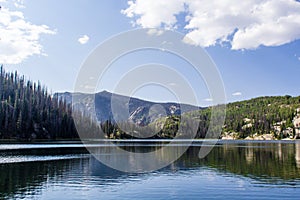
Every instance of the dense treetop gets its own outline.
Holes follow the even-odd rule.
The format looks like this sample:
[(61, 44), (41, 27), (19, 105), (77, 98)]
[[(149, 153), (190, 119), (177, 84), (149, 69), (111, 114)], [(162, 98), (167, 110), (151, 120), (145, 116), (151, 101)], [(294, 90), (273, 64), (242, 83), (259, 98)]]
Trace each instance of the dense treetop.
[(7, 73), (1, 65), (0, 72), (0, 139), (22, 139), (26, 140), (37, 139), (46, 139), (69, 138), (77, 137), (76, 129), (75, 129), (71, 114), (71, 105), (67, 105), (65, 101), (54, 98), (47, 92), (47, 89), (40, 84), (25, 79), (24, 76), (20, 76), (16, 73)]

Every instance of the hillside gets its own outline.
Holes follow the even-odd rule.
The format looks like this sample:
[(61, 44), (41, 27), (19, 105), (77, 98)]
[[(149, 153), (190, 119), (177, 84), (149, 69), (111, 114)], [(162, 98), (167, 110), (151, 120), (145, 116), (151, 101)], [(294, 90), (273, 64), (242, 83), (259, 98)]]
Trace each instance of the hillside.
[[(92, 121), (89, 115), (81, 114), (85, 111), (93, 108), (93, 95), (77, 93), (58, 93), (54, 95), (50, 95), (45, 87), (40, 84), (29, 81), (16, 73), (7, 73), (1, 66), (0, 71), (0, 139), (13, 139), (30, 141), (36, 139), (47, 139), (51, 140), (62, 139), (74, 139), (78, 138), (77, 130), (72, 116), (77, 116), (82, 125), (81, 128), (87, 133), (87, 137), (94, 138), (99, 138), (100, 126), (105, 133), (104, 137), (113, 139), (140, 138), (144, 133), (132, 134), (140, 131), (135, 129), (137, 127), (149, 127), (148, 132), (154, 130), (156, 134), (148, 138), (173, 138), (179, 134), (183, 135), (189, 133), (178, 133), (179, 126), (187, 126), (190, 124), (181, 124), (180, 114), (183, 113), (183, 116), (199, 119), (199, 127), (195, 138), (205, 138), (209, 125), (211, 108), (201, 108), (189, 105), (180, 105), (176, 103), (157, 103), (115, 94), (115, 102), (118, 106), (129, 107), (129, 112), (125, 119), (118, 121), (119, 117), (113, 115), (111, 109), (111, 100), (113, 94), (106, 91), (95, 94), (95, 99), (96, 115), (98, 119), (98, 124)], [(261, 97), (243, 101), (228, 104), (226, 110), (226, 118), (222, 133), (220, 137), (223, 139), (271, 139), (300, 138), (300, 97), (282, 96), (274, 97)], [(75, 106), (79, 110), (72, 110), (71, 102), (73, 95), (82, 98), (82, 102)], [(127, 132), (118, 127), (117, 122), (121, 123), (131, 131)]]
[(66, 139), (78, 138), (77, 132), (75, 128), (71, 113), (72, 113), (71, 106), (65, 102), (52, 97), (47, 91), (47, 89), (40, 84), (25, 79), (24, 76), (20, 76), (16, 73), (6, 73), (1, 65), (0, 72), (0, 139), (14, 139), (28, 141), (36, 139), (52, 139), (68, 138)]
[(288, 96), (276, 97), (261, 97), (245, 101), (228, 104), (227, 108), (225, 125), (224, 129), (223, 136), (231, 136), (234, 138), (245, 138), (250, 139), (254, 137), (258, 137), (264, 134), (272, 134), (266, 137), (278, 138), (276, 139), (289, 138), (295, 138), (300, 136), (299, 128), (300, 110), (300, 97), (293, 97), (286, 95)]
[[(231, 103), (228, 104), (226, 108), (226, 117), (220, 138), (225, 139), (273, 140), (276, 139), (289, 139), (300, 138), (300, 97), (282, 96), (277, 96), (275, 97), (261, 97), (243, 101)], [(150, 138), (159, 138), (163, 139), (166, 138), (170, 139), (183, 133), (178, 133), (178, 128), (181, 124), (179, 115), (172, 115), (165, 118), (160, 118), (149, 125), (160, 130), (158, 133)], [(205, 138), (210, 122), (210, 118), (211, 108), (207, 108), (201, 110), (184, 113), (183, 115), (192, 118), (199, 118), (199, 127), (195, 138)], [(112, 138), (124, 138), (124, 136), (128, 137), (128, 134), (124, 133), (118, 126), (113, 123), (107, 124), (108, 128), (107, 137)]]
[[(153, 122), (159, 118), (174, 115), (178, 115), (195, 110), (202, 109), (195, 106), (185, 104), (181, 104), (170, 102), (171, 103), (152, 102), (140, 99), (111, 93), (106, 91), (102, 91), (95, 94), (95, 95), (79, 93), (71, 93), (67, 92), (63, 93), (55, 93), (54, 95), (57, 99), (66, 100), (67, 104), (72, 102), (72, 96), (80, 99), (80, 105), (74, 105), (80, 108), (80, 110), (89, 110), (93, 107), (93, 103), (95, 103), (95, 107), (97, 119), (101, 122), (106, 122), (104, 121), (109, 120), (113, 123), (116, 121), (129, 121), (141, 126), (147, 125)], [(114, 94), (114, 103), (122, 109), (128, 107), (129, 111), (128, 115), (120, 116), (113, 115), (111, 106), (112, 96)]]
[[(258, 140), (279, 139), (289, 138), (287, 139), (300, 138), (300, 97), (293, 97), (286, 95), (288, 96), (264, 97), (254, 98), (254, 99), (237, 102), (227, 104), (226, 109), (226, 118), (220, 138), (225, 139), (254, 139)], [(209, 125), (211, 108), (209, 108), (199, 111), (194, 111), (184, 114), (193, 117), (199, 117), (200, 121), (197, 138), (204, 138)], [(165, 127), (170, 127), (171, 125), (180, 124), (180, 120), (179, 116), (174, 116), (173, 120), (169, 120)], [(165, 132), (169, 132), (169, 130), (164, 130)]]

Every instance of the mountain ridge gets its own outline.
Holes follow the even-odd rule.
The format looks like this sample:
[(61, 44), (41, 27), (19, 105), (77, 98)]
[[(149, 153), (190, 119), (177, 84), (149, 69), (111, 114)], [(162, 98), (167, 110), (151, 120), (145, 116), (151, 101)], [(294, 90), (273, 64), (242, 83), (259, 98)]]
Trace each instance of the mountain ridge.
[(134, 97), (129, 97), (124, 95), (116, 94), (103, 90), (105, 91), (98, 92), (94, 94), (87, 94), (75, 92), (76, 93), (69, 92), (59, 93), (55, 93), (54, 96), (60, 100), (64, 100), (68, 103), (72, 103), (72, 97), (79, 98), (82, 104), (79, 108), (90, 110), (93, 106), (93, 102), (95, 102), (95, 107), (97, 119), (101, 122), (108, 120), (113, 121), (127, 120), (121, 115), (124, 113), (115, 113), (115, 116), (112, 112), (111, 106), (112, 97), (114, 98), (114, 102), (116, 106), (121, 106), (122, 109), (127, 106), (129, 110), (129, 115), (126, 119), (138, 125), (146, 125), (153, 122), (157, 119), (163, 117), (174, 115), (179, 115), (182, 113), (198, 110), (204, 109), (204, 108), (187, 104), (181, 104), (174, 102), (155, 102), (142, 99)]

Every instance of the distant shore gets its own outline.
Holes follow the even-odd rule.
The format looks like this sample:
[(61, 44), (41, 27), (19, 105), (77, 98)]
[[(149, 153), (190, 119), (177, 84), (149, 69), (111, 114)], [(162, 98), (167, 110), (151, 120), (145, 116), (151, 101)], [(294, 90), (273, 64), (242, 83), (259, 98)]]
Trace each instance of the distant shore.
[(267, 134), (256, 134), (258, 133), (252, 134), (250, 135), (245, 138), (242, 138), (242, 139), (238, 136), (240, 136), (240, 133), (232, 132), (226, 132), (221, 134), (221, 139), (224, 140), (295, 140), (300, 139), (295, 136), (293, 138), (293, 136), (281, 138), (275, 137), (274, 134), (271, 133)]
[(181, 142), (185, 142), (189, 143), (194, 142), (215, 142), (219, 143), (236, 142), (276, 142), (285, 141), (287, 142), (300, 141), (300, 139), (293, 139), (289, 138), (279, 139), (264, 139), (260, 138), (244, 139), (238, 139), (232, 138), (226, 137), (228, 138), (214, 139), (107, 139), (85, 140), (83, 141), (79, 139), (72, 139), (46, 140), (42, 140), (44, 139), (29, 141), (24, 140), (8, 139), (0, 139), (0, 145), (15, 144), (85, 144), (94, 143), (105, 142), (109, 142), (142, 143), (153, 143), (160, 142), (164, 143), (175, 142), (179, 143)]
[(26, 140), (10, 139), (0, 139), (0, 145), (3, 144), (35, 144), (33, 143), (42, 144), (80, 144), (83, 142), (79, 139), (62, 139), (54, 140), (42, 139), (38, 139), (30, 141)]

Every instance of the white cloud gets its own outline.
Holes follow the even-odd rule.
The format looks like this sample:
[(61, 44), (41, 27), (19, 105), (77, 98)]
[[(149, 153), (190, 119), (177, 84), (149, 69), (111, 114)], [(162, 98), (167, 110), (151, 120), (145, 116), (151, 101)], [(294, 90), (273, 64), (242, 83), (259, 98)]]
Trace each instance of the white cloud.
[(86, 35), (84, 35), (78, 39), (78, 42), (81, 44), (86, 44), (89, 40), (90, 38)]
[(143, 27), (152, 28), (159, 27), (162, 25), (167, 28), (169, 27), (173, 27), (177, 20), (174, 14), (179, 13), (184, 5), (184, 2), (181, 0), (150, 0), (152, 1), (146, 0), (137, 0), (135, 1), (128, 1), (128, 3), (129, 7), (125, 10), (120, 11), (127, 16), (132, 18), (133, 17), (137, 17), (134, 23)]
[[(0, 64), (18, 64), (22, 62), (29, 57), (35, 55), (47, 55), (43, 52), (43, 48), (39, 41), (41, 34), (55, 34), (55, 31), (51, 30), (48, 26), (44, 25), (35, 25), (30, 22), (25, 20), (23, 13), (19, 11), (13, 11), (9, 9), (2, 6), (0, 13)], [(21, 5), (21, 1), (14, 1)], [(4, 3), (7, 2), (4, 0), (0, 0)]]
[(154, 35), (155, 36), (159, 36), (163, 34), (165, 32), (163, 30), (151, 29), (149, 29), (147, 33), (148, 35), (153, 36)]
[(207, 102), (212, 102), (214, 100), (211, 98), (207, 98), (203, 100)]
[[(184, 12), (186, 21), (185, 26), (187, 32), (186, 36), (193, 40), (197, 44), (206, 47), (224, 43), (230, 43), (232, 49), (255, 49), (261, 45), (268, 46), (278, 46), (300, 39), (300, 2), (293, 0), (249, 0), (245, 1), (235, 0), (212, 0), (208, 1), (200, 0), (141, 0), (129, 0), (127, 9), (120, 11), (127, 16), (132, 18), (136, 25), (146, 28), (156, 28), (160, 27), (169, 28), (176, 28), (178, 24), (177, 15)], [(185, 41), (189, 41), (187, 38)]]
[(300, 57), (298, 57), (299, 62), (300, 61)]
[(25, 8), (24, 1), (25, 0), (14, 0), (15, 2), (14, 1), (14, 6), (17, 8)]
[[(15, 6), (17, 8), (25, 8), (24, 1), (25, 0), (10, 0), (11, 5)], [(0, 3), (5, 4), (9, 3), (8, 2), (8, 0), (0, 0)]]
[(243, 94), (240, 92), (236, 92), (231, 95), (233, 96), (241, 96)]

